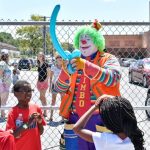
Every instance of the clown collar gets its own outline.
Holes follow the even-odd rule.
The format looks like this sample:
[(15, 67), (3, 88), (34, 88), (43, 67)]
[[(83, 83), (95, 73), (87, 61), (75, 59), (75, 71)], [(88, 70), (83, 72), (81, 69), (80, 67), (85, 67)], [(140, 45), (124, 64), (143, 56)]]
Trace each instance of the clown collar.
[(86, 57), (82, 55), (81, 54), (81, 58), (85, 59), (90, 58), (90, 60), (93, 60), (96, 56), (98, 52), (99, 51), (96, 52), (91, 55)]

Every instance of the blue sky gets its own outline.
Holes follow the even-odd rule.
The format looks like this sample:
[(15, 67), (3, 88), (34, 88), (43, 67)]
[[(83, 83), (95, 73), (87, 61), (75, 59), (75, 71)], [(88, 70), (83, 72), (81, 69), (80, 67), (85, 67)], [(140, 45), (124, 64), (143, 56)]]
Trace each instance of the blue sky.
[(0, 19), (4, 19), (6, 22), (7, 18), (12, 20), (17, 19), (18, 21), (23, 20), (27, 21), (31, 19), (30, 18), (31, 14), (35, 14), (49, 17), (50, 16), (52, 11), (56, 4), (60, 4), (61, 8), (59, 12), (57, 20), (59, 21), (63, 20), (68, 21), (68, 20), (75, 21), (75, 20), (82, 21), (82, 20), (87, 21), (97, 19), (100, 21), (145, 21), (145, 22), (149, 20), (149, 0), (0, 0)]

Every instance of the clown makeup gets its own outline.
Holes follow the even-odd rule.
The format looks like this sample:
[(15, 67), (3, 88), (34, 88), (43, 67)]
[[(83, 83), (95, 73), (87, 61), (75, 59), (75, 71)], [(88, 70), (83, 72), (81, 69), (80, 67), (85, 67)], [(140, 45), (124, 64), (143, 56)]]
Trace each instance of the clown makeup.
[(82, 36), (81, 34), (79, 41), (79, 45), (82, 55), (85, 57), (89, 56), (93, 54), (97, 51), (97, 49), (89, 35), (83, 34)]

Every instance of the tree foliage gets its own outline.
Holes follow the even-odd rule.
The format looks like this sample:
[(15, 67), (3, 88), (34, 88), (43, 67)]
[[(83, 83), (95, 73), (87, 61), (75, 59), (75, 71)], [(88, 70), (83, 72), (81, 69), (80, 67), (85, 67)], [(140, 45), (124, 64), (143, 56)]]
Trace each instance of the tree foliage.
[(62, 46), (64, 50), (67, 50), (71, 52), (74, 50), (73, 44), (71, 44), (67, 42), (63, 43), (62, 42)]
[(0, 42), (6, 43), (14, 46), (17, 46), (17, 42), (10, 33), (2, 32), (0, 32)]
[[(36, 55), (39, 51), (44, 51), (44, 37), (43, 32), (44, 34), (44, 29), (46, 29), (45, 31), (46, 35), (45, 33), (46, 38), (45, 39), (46, 45), (46, 49), (47, 53), (55, 53), (55, 49), (53, 48), (52, 43), (49, 34), (50, 33), (46, 30), (49, 28), (45, 28), (42, 24), (42, 26), (38, 25), (32, 25), (28, 26), (21, 26), (21, 27), (16, 29), (16, 36), (14, 37), (18, 37), (16, 39), (10, 34), (12, 33), (0, 32), (0, 42), (1, 42), (5, 43), (10, 44), (18, 48), (22, 53), (23, 54), (28, 54), (28, 55), (32, 54)], [(64, 50), (72, 51), (74, 49), (72, 44), (65, 42), (61, 43), (61, 44)], [(40, 16), (36, 15), (32, 15), (31, 18), (32, 21), (43, 21), (44, 18)]]
[[(26, 50), (31, 51), (35, 54), (40, 51), (44, 50), (44, 44), (43, 46), (44, 42), (44, 36), (43, 34), (45, 29), (45, 33), (46, 37), (45, 39), (46, 47), (46, 51), (50, 51), (51, 49), (51, 44), (52, 46), (49, 35), (46, 31), (44, 26), (34, 25), (30, 25), (32, 26), (24, 26), (16, 30), (18, 31), (16, 32), (19, 37), (18, 40), (20, 44), (19, 46), (21, 50), (28, 51)], [(32, 15), (31, 18), (32, 21), (40, 21), (43, 19), (40, 16)]]

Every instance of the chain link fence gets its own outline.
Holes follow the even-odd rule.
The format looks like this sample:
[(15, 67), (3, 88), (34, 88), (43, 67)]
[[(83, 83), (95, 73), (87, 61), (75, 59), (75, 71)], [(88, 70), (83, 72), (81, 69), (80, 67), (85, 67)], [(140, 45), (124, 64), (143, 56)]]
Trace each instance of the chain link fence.
[[(131, 64), (131, 59), (139, 60), (150, 57), (150, 23), (142, 22), (102, 22), (102, 33), (105, 37), (106, 41), (106, 51), (111, 53), (115, 55), (118, 59), (121, 65), (122, 75), (121, 84), (120, 91), (121, 89), (121, 94), (131, 102), (135, 109), (135, 111), (138, 121), (139, 126), (144, 132), (145, 144), (148, 150), (150, 147), (150, 141), (149, 139), (150, 135), (149, 131), (150, 125), (148, 117), (150, 108), (149, 105), (150, 104), (149, 97), (150, 90), (148, 90), (150, 74), (150, 65), (147, 67), (145, 72), (134, 69), (131, 67), (136, 65)], [(38, 52), (42, 50), (45, 54), (49, 65), (53, 65), (53, 58), (55, 51), (51, 42), (49, 35), (49, 22), (20, 22), (0, 21), (0, 49), (4, 49), (3, 48), (12, 50), (10, 61), (10, 65), (14, 62), (18, 62), (19, 59), (23, 58), (32, 59), (34, 63), (36, 62)], [(90, 22), (73, 22), (57, 22), (56, 31), (57, 37), (64, 49), (71, 51), (73, 50), (73, 40), (74, 34), (78, 27), (83, 25), (90, 24)], [(43, 150), (50, 149), (56, 150), (59, 149), (59, 142), (61, 135), (63, 131), (63, 125), (56, 127), (51, 127), (47, 125), (45, 128), (44, 134), (42, 136), (42, 146)], [(38, 76), (36, 64), (33, 63), (31, 70), (20, 70), (20, 79), (26, 80), (30, 82), (34, 91), (32, 96), (32, 100), (39, 105), (42, 106), (39, 97), (39, 93), (36, 87), (37, 79)], [(10, 92), (6, 107), (2, 107), (8, 112), (9, 108), (17, 104), (17, 101), (10, 89)], [(60, 103), (60, 96), (58, 93), (57, 97), (57, 101), (54, 113), (54, 120), (58, 121), (62, 118), (58, 114), (58, 110)], [(48, 106), (42, 108), (50, 111), (51, 107), (50, 107), (52, 95), (47, 89), (46, 97)], [(5, 122), (0, 124), (0, 128), (5, 129)], [(9, 35), (9, 37), (1, 38), (2, 32), (4, 36), (5, 35)], [(21, 52), (19, 55), (13, 51), (18, 50)], [(139, 64), (141, 64), (137, 62), (137, 69)], [(147, 109), (147, 115), (145, 112)], [(146, 83), (144, 86), (144, 81)], [(49, 118), (49, 111), (48, 116)]]

